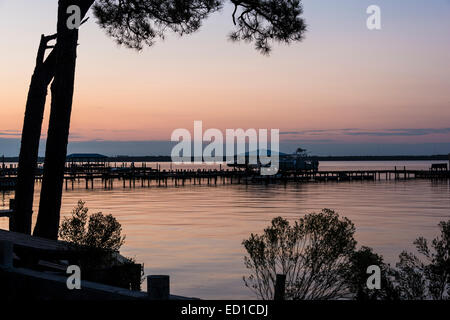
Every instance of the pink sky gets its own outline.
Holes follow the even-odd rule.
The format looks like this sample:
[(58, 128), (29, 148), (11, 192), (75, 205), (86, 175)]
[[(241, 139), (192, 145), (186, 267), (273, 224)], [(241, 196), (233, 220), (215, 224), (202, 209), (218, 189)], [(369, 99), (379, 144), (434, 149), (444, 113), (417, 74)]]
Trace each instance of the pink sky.
[[(81, 29), (71, 132), (73, 140), (169, 140), (171, 132), (178, 127), (192, 130), (193, 120), (202, 120), (205, 128), (276, 128), (297, 134), (283, 135), (283, 139), (336, 140), (343, 142), (409, 143), (414, 142), (450, 142), (450, 109), (450, 4), (447, 0), (425, 1), (368, 1), (344, 0), (337, 6), (335, 1), (318, 1), (306, 0), (304, 14), (309, 30), (304, 41), (289, 47), (276, 45), (270, 57), (261, 56), (249, 45), (231, 43), (225, 39), (232, 26), (228, 8), (210, 18), (198, 33), (181, 39), (170, 34), (166, 41), (139, 53), (118, 46), (100, 30), (93, 19)], [(0, 98), (2, 109), (0, 120), (0, 138), (14, 137), (21, 129), (26, 96), (40, 34), (54, 32), (57, 0), (42, 0), (43, 8), (28, 0), (0, 0), (0, 29), (2, 58), (0, 62)], [(377, 2), (382, 9), (383, 29), (379, 31), (368, 31), (365, 24), (367, 6)], [(390, 129), (435, 129), (435, 131), (397, 132), (389, 135)], [(360, 134), (349, 134), (341, 129), (353, 128)], [(48, 106), (43, 132), (45, 137), (48, 114)], [(305, 130), (324, 130), (305, 134)]]

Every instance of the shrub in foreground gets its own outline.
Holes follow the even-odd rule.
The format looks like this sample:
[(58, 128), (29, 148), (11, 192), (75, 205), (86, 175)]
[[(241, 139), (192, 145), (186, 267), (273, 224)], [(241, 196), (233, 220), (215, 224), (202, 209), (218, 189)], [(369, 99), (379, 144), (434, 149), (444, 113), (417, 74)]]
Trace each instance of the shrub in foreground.
[(124, 257), (119, 254), (119, 249), (124, 243), (125, 237), (121, 235), (122, 229), (121, 224), (111, 215), (103, 215), (101, 212), (88, 215), (88, 209), (83, 201), (79, 200), (77, 207), (73, 209), (71, 217), (63, 219), (59, 232), (60, 239), (68, 242), (74, 245), (77, 253), (77, 259), (76, 263), (80, 266), (84, 279), (121, 287), (134, 290), (140, 290), (143, 274), (143, 266), (135, 263), (134, 259)]
[[(373, 252), (371, 248), (363, 246), (357, 251), (354, 236), (355, 229), (353, 223), (346, 218), (340, 218), (334, 210), (324, 209), (320, 212), (308, 214), (291, 225), (287, 220), (280, 217), (274, 218), (271, 224), (262, 235), (251, 234), (250, 238), (242, 242), (248, 255), (243, 259), (250, 275), (244, 278), (244, 283), (261, 299), (268, 300), (274, 298), (276, 274), (284, 274), (286, 278), (285, 299), (311, 299), (315, 300), (336, 299), (379, 300), (423, 300), (428, 299), (445, 300), (450, 298), (450, 221), (439, 223), (440, 235), (430, 242), (420, 236), (414, 243), (421, 258), (412, 253), (404, 251), (400, 255), (395, 269), (383, 262), (383, 257)], [(380, 267), (380, 289), (369, 289), (367, 285), (368, 275), (368, 267), (373, 265)]]
[(243, 244), (249, 254), (245, 258), (245, 264), (250, 272), (249, 276), (244, 278), (245, 285), (254, 291), (260, 299), (273, 299), (276, 274), (286, 274), (286, 299), (339, 299), (349, 296), (350, 288), (346, 279), (347, 271), (350, 267), (351, 259), (356, 243), (354, 236), (355, 229), (353, 223), (346, 218), (341, 218), (334, 210), (324, 209), (319, 213), (307, 215), (297, 221), (292, 225), (286, 220), (280, 217), (273, 219), (271, 226), (265, 229), (262, 235), (252, 234)]

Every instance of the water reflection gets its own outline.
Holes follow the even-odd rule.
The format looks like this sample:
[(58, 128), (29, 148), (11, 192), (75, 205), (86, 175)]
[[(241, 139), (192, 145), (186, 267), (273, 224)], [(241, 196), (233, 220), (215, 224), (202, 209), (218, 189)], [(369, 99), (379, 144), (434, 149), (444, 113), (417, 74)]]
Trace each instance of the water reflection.
[[(113, 214), (122, 224), (124, 234), (128, 235), (122, 252), (144, 263), (146, 274), (170, 274), (172, 279), (172, 291), (177, 294), (207, 298), (253, 298), (250, 291), (243, 286), (242, 277), (246, 271), (243, 265), (244, 251), (240, 242), (251, 233), (259, 233), (268, 225), (272, 218), (279, 215), (292, 220), (312, 211), (318, 211), (325, 207), (334, 209), (352, 220), (357, 227), (356, 236), (359, 243), (373, 247), (375, 251), (384, 255), (387, 261), (393, 263), (402, 249), (413, 250), (412, 242), (419, 234), (432, 239), (436, 234), (438, 221), (450, 218), (450, 186), (448, 181), (431, 181), (425, 180), (405, 181), (394, 181), (322, 183), (275, 185), (195, 185), (144, 188), (124, 189), (119, 181), (111, 191), (103, 189), (101, 183), (96, 184), (94, 190), (85, 190), (82, 182), (73, 190), (64, 191), (62, 211), (67, 216), (80, 198), (86, 201), (91, 213), (99, 211)], [(1, 205), (6, 208), (13, 193), (2, 193)], [(36, 184), (35, 213), (37, 208), (40, 185)], [(2, 218), (0, 222), (0, 228), (7, 228), (7, 220)]]

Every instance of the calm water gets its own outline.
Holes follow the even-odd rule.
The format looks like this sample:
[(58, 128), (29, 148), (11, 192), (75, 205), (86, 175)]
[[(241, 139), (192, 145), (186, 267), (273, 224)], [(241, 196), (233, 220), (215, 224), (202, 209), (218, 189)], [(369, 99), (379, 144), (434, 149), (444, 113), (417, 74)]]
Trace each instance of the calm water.
[[(433, 182), (425, 180), (391, 181), (291, 184), (285, 185), (234, 185), (167, 187), (159, 187), (123, 189), (119, 181), (113, 190), (104, 190), (100, 183), (92, 190), (85, 190), (83, 182), (73, 190), (64, 191), (62, 213), (67, 216), (80, 198), (86, 201), (91, 213), (99, 211), (113, 214), (121, 223), (127, 237), (122, 253), (144, 263), (146, 274), (170, 274), (173, 294), (215, 299), (224, 298), (235, 299), (255, 298), (243, 284), (242, 277), (247, 273), (243, 265), (244, 252), (241, 242), (252, 233), (260, 233), (276, 215), (294, 220), (309, 212), (318, 211), (323, 208), (331, 208), (355, 222), (358, 244), (371, 246), (390, 263), (395, 262), (399, 253), (404, 249), (412, 249), (412, 241), (420, 235), (431, 238), (437, 235), (437, 222), (450, 218), (450, 182)], [(427, 169), (431, 162), (321, 162), (321, 169), (391, 169), (395, 166), (411, 169)], [(3, 194), (0, 206), (7, 206), (11, 194)], [(7, 219), (0, 219), (0, 228), (7, 228)], [(37, 206), (40, 187), (38, 183), (35, 203)]]

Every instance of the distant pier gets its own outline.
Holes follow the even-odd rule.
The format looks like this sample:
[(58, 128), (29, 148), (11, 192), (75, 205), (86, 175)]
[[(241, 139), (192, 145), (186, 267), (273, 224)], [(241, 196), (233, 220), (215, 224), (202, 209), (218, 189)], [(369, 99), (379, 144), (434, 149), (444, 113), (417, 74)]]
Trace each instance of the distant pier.
[[(138, 167), (131, 164), (118, 166), (111, 166), (107, 164), (90, 164), (76, 165), (68, 163), (65, 170), (64, 183), (65, 189), (72, 189), (77, 185), (81, 185), (88, 189), (94, 188), (94, 182), (101, 182), (104, 188), (109, 189), (118, 186), (114, 182), (119, 180), (121, 187), (128, 188), (157, 186), (162, 187), (170, 185), (174, 186), (197, 185), (239, 184), (260, 183), (279, 183), (296, 182), (300, 183), (313, 182), (324, 182), (396, 180), (425, 179), (450, 179), (450, 172), (447, 166), (443, 167), (438, 165), (427, 170), (409, 170), (405, 167), (395, 167), (390, 170), (338, 170), (316, 171), (292, 171), (282, 172), (273, 176), (261, 176), (258, 172), (241, 169), (202, 169), (194, 170), (190, 169), (162, 170), (158, 168), (147, 167), (145, 163)], [(0, 169), (0, 189), (14, 189), (17, 172), (17, 167)], [(41, 181), (43, 176), (42, 169), (36, 169), (36, 181)]]

